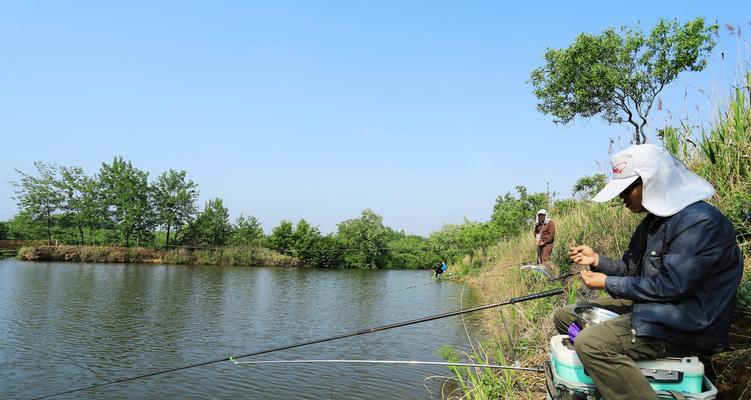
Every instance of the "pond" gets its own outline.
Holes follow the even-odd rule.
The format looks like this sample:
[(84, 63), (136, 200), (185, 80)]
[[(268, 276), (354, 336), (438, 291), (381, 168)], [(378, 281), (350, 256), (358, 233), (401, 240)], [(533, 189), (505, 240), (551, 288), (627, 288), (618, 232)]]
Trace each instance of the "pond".
[[(338, 335), (476, 305), (470, 288), (447, 280), (434, 282), (430, 272), (399, 270), (325, 270), (319, 269), (111, 264), (37, 263), (0, 259), (0, 398), (30, 398), (164, 370)], [(324, 399), (441, 398), (441, 390), (451, 390), (440, 377), (452, 375), (444, 366), (335, 364), (239, 365), (223, 362), (56, 397), (60, 399), (227, 398), (297, 398)], [(465, 324), (473, 340), (478, 340), (477, 314), (453, 317), (252, 357), (244, 360), (317, 359), (364, 359), (444, 361), (435, 352), (446, 343), (465, 350), (469, 348)]]

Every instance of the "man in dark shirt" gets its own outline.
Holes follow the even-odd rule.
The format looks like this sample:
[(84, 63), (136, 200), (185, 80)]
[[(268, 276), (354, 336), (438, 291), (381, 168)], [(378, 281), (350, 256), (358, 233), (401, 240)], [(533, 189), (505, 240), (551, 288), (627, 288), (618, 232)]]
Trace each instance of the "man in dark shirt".
[[(602, 307), (620, 314), (617, 318), (586, 328), (575, 339), (575, 350), (604, 399), (658, 399), (656, 394), (633, 360), (715, 353), (727, 349), (729, 331), (735, 305), (736, 292), (742, 276), (743, 259), (735, 240), (735, 231), (726, 217), (714, 207), (703, 201), (714, 193), (712, 186), (659, 147), (647, 144), (631, 147), (612, 156), (613, 178), (593, 200), (606, 202), (618, 195), (631, 212), (648, 214), (634, 232), (627, 251), (619, 261), (599, 254), (585, 244), (569, 248), (570, 259), (577, 264), (590, 265), (593, 271), (581, 271), (581, 278), (590, 289), (607, 291), (614, 298), (593, 301)], [(575, 318), (571, 306), (557, 310), (554, 320), (557, 330), (564, 334)]]

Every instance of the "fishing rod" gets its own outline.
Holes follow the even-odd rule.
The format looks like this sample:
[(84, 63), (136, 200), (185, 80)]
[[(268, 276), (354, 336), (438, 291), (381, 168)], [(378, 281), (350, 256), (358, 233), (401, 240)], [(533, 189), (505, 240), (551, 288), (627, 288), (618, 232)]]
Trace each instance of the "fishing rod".
[(39, 400), (106, 386), (164, 374), (243, 358), (265, 354), (321, 343), (367, 334), (449, 317), (483, 310), (496, 307), (528, 301), (563, 294), (563, 289), (552, 290), (515, 298), (511, 298), (500, 302), (442, 313), (407, 321), (394, 323), (339, 335), (317, 339), (236, 356), (232, 356), (214, 360), (162, 370), (150, 373), (106, 382), (55, 393), (33, 399)]
[(340, 359), (320, 359), (298, 360), (277, 360), (255, 361), (236, 361), (233, 357), (229, 360), (236, 365), (293, 364), (378, 364), (401, 365), (428, 365), (449, 366), (472, 367), (498, 369), (503, 369), (538, 372), (544, 372), (544, 368), (526, 367), (491, 364), (457, 363), (445, 362), (438, 362), (411, 360), (362, 360)]

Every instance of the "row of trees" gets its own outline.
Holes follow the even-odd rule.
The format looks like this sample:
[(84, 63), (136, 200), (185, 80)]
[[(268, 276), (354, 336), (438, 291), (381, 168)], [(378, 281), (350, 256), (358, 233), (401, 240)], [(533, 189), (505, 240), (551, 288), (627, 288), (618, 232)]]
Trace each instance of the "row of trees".
[[(34, 163), (37, 173), (33, 175), (17, 170), (21, 178), (19, 182), (14, 182), (20, 214), (8, 225), (22, 229), (15, 230), (16, 236), (37, 236), (41, 224), (47, 241), (52, 241), (54, 233), (63, 241), (71, 240), (60, 233), (75, 228), (78, 244), (97, 243), (97, 234), (101, 234), (100, 230), (108, 231), (98, 242), (110, 243), (121, 237), (125, 245), (153, 242), (155, 228), (163, 229), (166, 235), (166, 244), (169, 245), (172, 232), (193, 221), (197, 214), (196, 202), (198, 195), (197, 185), (186, 178), (186, 172), (170, 169), (152, 181), (148, 181), (148, 172), (136, 168), (129, 162), (117, 156), (111, 164), (103, 163), (98, 173), (92, 176), (86, 175), (81, 167), (58, 166), (39, 162)], [(85, 240), (88, 232), (89, 240)]]
[(359, 217), (338, 223), (336, 233), (323, 234), (304, 219), (295, 224), (284, 220), (267, 235), (256, 217), (241, 215), (231, 222), (229, 211), (220, 198), (210, 199), (200, 211), (197, 206), (198, 186), (186, 177), (186, 171), (169, 170), (150, 181), (148, 172), (140, 170), (121, 157), (117, 157), (110, 163), (103, 163), (95, 175), (86, 175), (82, 168), (51, 165), (40, 162), (35, 163), (36, 175), (18, 171), (20, 179), (16, 184), (16, 197), (20, 211), (12, 220), (0, 224), (0, 239), (44, 239), (55, 243), (107, 245), (115, 244), (158, 247), (175, 246), (197, 248), (212, 247), (264, 247), (297, 257), (306, 265), (321, 267), (408, 268), (428, 268), (443, 257), (451, 261), (485, 249), (500, 238), (514, 236), (529, 228), (536, 210), (549, 204), (552, 196), (548, 193), (529, 194), (523, 186), (517, 187), (517, 195), (507, 193), (497, 198), (491, 220), (486, 222), (464, 221), (458, 224), (447, 224), (427, 238), (398, 231), (383, 225), (383, 217), (369, 209), (363, 210)]

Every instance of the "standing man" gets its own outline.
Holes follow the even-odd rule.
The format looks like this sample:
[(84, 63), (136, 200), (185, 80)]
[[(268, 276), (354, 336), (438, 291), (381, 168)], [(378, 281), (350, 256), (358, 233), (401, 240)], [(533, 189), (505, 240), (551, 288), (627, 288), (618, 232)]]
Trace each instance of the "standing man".
[[(591, 302), (622, 315), (616, 318), (585, 328), (575, 339), (575, 351), (604, 399), (659, 399), (633, 360), (718, 353), (726, 350), (735, 305), (736, 293), (742, 275), (743, 261), (732, 224), (719, 210), (702, 200), (714, 194), (712, 186), (658, 146), (645, 144), (633, 146), (612, 156), (613, 178), (592, 200), (603, 203), (619, 195), (629, 211), (647, 214), (633, 234), (628, 249), (621, 259), (611, 259), (584, 245), (572, 246), (567, 253), (576, 264), (590, 265), (593, 271), (581, 271), (581, 278), (590, 289), (607, 291), (614, 299), (599, 299)], [(573, 305), (557, 310), (554, 319), (557, 330), (563, 334), (574, 320)]]
[(547, 265), (547, 262), (552, 252), (555, 235), (555, 223), (549, 218), (548, 213), (545, 209), (542, 209), (537, 212), (537, 218), (534, 230), (534, 234), (537, 242), (537, 265)]

